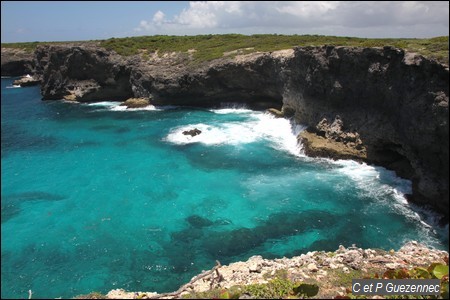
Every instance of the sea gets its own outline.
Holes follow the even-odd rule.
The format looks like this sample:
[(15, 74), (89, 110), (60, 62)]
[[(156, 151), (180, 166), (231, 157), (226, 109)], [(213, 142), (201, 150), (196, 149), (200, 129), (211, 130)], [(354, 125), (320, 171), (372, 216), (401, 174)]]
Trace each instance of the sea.
[[(217, 260), (223, 265), (260, 255), (266, 258), (290, 257), (317, 250), (334, 251), (341, 245), (367, 248), (398, 249), (406, 242), (414, 240), (434, 248), (448, 250), (448, 227), (438, 227), (434, 213), (406, 202), (404, 195), (411, 192), (411, 182), (397, 177), (394, 172), (378, 167), (347, 160), (334, 160), (306, 157), (295, 136), (306, 127), (236, 104), (240, 99), (232, 99), (215, 109), (170, 106), (127, 109), (116, 102), (77, 103), (60, 101), (42, 101), (39, 86), (22, 88), (11, 85), (14, 78), (1, 78), (1, 298), (27, 298), (30, 290), (33, 298), (68, 298), (92, 292), (106, 293), (119, 287), (129, 291), (172, 292), (196, 275), (215, 266)], [(193, 137), (182, 132), (198, 128), (202, 133)]]

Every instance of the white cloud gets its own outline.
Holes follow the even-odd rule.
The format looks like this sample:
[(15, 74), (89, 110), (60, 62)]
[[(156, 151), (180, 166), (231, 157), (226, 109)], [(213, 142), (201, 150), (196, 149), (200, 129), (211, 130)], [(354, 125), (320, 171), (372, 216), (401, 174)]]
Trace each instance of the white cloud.
[(148, 34), (178, 34), (226, 33), (230, 32), (250, 34), (255, 33), (320, 34), (371, 37), (429, 37), (441, 35), (448, 35), (449, 20), (449, 2), (439, 1), (391, 1), (387, 2), (369, 1), (275, 1), (271, 2), (259, 1), (190, 1), (189, 6), (169, 19), (161, 10), (155, 13), (151, 21), (141, 21), (139, 26), (135, 30), (144, 32)]
[(152, 22), (158, 25), (160, 25), (164, 22), (165, 16), (165, 15), (162, 11), (158, 10), (154, 15), (152, 20), (154, 21)]
[(188, 9), (184, 9), (179, 15), (174, 18), (175, 23), (193, 28), (213, 28), (218, 25), (217, 20), (217, 12), (220, 6), (224, 6), (222, 2), (190, 2), (190, 6)]
[(298, 2), (290, 2), (285, 5), (282, 5), (276, 8), (277, 11), (283, 14), (293, 15), (300, 18), (312, 19), (317, 18), (321, 18), (325, 16), (331, 10), (336, 9), (340, 3), (336, 1), (300, 1)]

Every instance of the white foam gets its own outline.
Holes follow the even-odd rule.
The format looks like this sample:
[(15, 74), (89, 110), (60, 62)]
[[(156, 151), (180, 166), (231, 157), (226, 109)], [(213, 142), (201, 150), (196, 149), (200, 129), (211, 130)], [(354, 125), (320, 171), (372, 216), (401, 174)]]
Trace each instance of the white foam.
[(89, 106), (95, 106), (112, 107), (117, 106), (121, 104), (121, 102), (111, 101), (101, 101), (103, 102), (98, 102), (86, 104)]
[[(232, 123), (228, 123), (216, 126), (201, 123), (199, 124), (194, 124), (176, 128), (170, 132), (166, 139), (168, 141), (177, 144), (201, 143), (207, 145), (229, 144), (234, 145), (245, 143), (250, 143), (256, 141), (256, 136), (246, 124)], [(201, 134), (195, 136), (185, 135), (182, 133), (193, 129), (195, 128), (201, 130)]]
[(306, 128), (306, 126), (295, 124), (288, 120), (283, 118), (277, 118), (270, 114), (266, 113), (259, 115), (258, 121), (253, 128), (258, 132), (262, 133), (263, 136), (271, 142), (272, 146), (277, 149), (286, 151), (296, 156), (305, 156), (301, 152), (301, 146), (298, 141), (297, 137), (300, 132)]
[(394, 172), (378, 166), (371, 166), (364, 163), (360, 163), (349, 160), (340, 160), (333, 162), (341, 167), (336, 171), (346, 174), (356, 185), (360, 189), (364, 195), (371, 197), (373, 199), (379, 199), (375, 205), (381, 205), (390, 207), (394, 211), (403, 215), (407, 218), (423, 225), (426, 232), (432, 233), (436, 233), (434, 229), (437, 225), (436, 214), (431, 211), (412, 204), (407, 201), (405, 195), (412, 193), (412, 181), (398, 177)]
[(61, 100), (63, 103), (74, 104), (79, 104), (80, 102), (73, 100), (66, 100), (65, 99)]
[(109, 109), (112, 111), (154, 111), (161, 110), (152, 105), (144, 106), (146, 107), (136, 108), (127, 108), (126, 106), (116, 105), (118, 106), (113, 106)]
[(19, 85), (9, 85), (11, 86), (6, 86), (6, 88), (21, 88), (21, 86)]
[(222, 108), (220, 109), (213, 109), (209, 110), (217, 114), (249, 114), (253, 112), (252, 110), (244, 108)]
[[(275, 149), (286, 151), (294, 155), (301, 156), (299, 147), (296, 136), (305, 127), (298, 125), (292, 125), (289, 120), (281, 118), (276, 118), (267, 113), (255, 112), (244, 109), (226, 108), (227, 109), (214, 110), (214, 112), (220, 111), (219, 114), (225, 114), (224, 110), (230, 113), (249, 113), (249, 119), (245, 121), (233, 122), (227, 122), (220, 124), (210, 125), (201, 123), (197, 124), (191, 124), (184, 126), (174, 128), (165, 139), (171, 143), (180, 144), (201, 143), (207, 145), (229, 144), (234, 145), (251, 143), (262, 140), (268, 140)], [(185, 135), (182, 133), (195, 128), (202, 130), (201, 134), (195, 136)]]
[(101, 110), (120, 111), (151, 111), (162, 110), (159, 108), (154, 107), (156, 106), (150, 105), (140, 108), (128, 108), (125, 106), (121, 106), (122, 102), (112, 101), (103, 101), (101, 102), (89, 103), (88, 106), (101, 107), (100, 111)]

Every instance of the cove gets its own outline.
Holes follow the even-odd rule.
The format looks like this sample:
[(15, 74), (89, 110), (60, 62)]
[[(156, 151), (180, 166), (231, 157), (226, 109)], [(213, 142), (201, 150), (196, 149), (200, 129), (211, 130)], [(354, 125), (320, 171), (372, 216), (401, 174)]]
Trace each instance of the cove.
[[(413, 240), (448, 251), (447, 228), (442, 229), (433, 223), (433, 215), (407, 203), (403, 195), (411, 192), (411, 183), (382, 168), (344, 160), (336, 161), (309, 158), (304, 155), (295, 135), (305, 128), (244, 107), (229, 107), (221, 109), (201, 109), (182, 107), (154, 107), (126, 110), (115, 102), (73, 104), (60, 101), (41, 102), (38, 87), (12, 88), (12, 79), (2, 79), (1, 101), (2, 125), (2, 298), (24, 298), (32, 289), (34, 298), (51, 297), (70, 297), (95, 291), (104, 293), (114, 288), (123, 288), (128, 290), (165, 292), (174, 290), (204, 269), (210, 269), (218, 259), (223, 264), (246, 259), (256, 254), (271, 258), (296, 255), (314, 250), (335, 250), (339, 245), (391, 249), (399, 249), (406, 241)], [(183, 135), (183, 131), (197, 128), (203, 132), (195, 137)]]

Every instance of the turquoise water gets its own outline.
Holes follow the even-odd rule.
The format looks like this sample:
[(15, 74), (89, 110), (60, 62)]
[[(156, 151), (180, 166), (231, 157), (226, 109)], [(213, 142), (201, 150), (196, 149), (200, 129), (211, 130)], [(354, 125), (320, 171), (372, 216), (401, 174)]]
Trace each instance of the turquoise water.
[[(295, 134), (303, 128), (259, 112), (236, 108), (214, 110), (168, 107), (125, 111), (114, 102), (104, 102), (93, 105), (40, 100), (39, 87), (12, 88), (12, 79), (2, 79), (1, 96), (2, 179), (1, 190), (2, 233), (1, 298), (25, 298), (32, 289), (34, 298), (72, 297), (76, 295), (96, 291), (104, 293), (117, 287), (135, 291), (172, 291), (201, 271), (212, 268), (217, 260), (225, 264), (258, 254), (271, 258), (296, 255), (314, 250), (335, 250), (340, 245), (392, 249), (397, 249), (407, 240), (417, 240), (434, 247), (448, 250), (447, 230), (433, 226), (432, 215), (406, 204), (403, 194), (411, 191), (411, 182), (395, 177), (391, 171), (347, 161), (305, 158), (296, 142)], [(182, 131), (198, 127), (203, 133), (193, 138), (183, 135)]]

